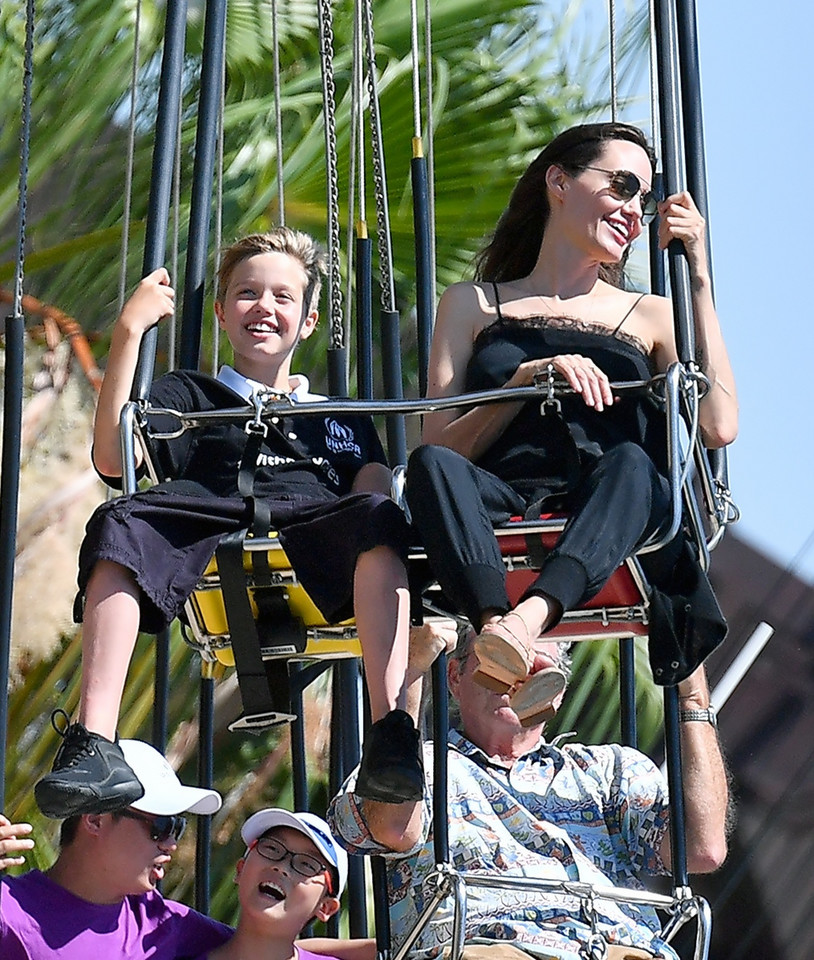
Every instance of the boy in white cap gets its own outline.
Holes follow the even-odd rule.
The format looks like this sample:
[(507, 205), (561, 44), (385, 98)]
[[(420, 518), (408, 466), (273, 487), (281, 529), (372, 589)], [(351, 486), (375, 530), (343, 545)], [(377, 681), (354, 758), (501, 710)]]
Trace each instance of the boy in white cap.
[[(212, 950), (232, 937), (232, 929), (162, 895), (156, 890), (186, 825), (185, 813), (213, 814), (221, 807), (221, 797), (216, 791), (183, 785), (164, 757), (150, 745), (137, 740), (121, 740), (120, 745), (125, 758), (145, 790), (141, 798), (130, 805), (109, 813), (76, 815), (61, 824), (59, 855), (49, 871), (32, 870), (18, 877), (0, 877), (0, 957), (4, 960), (87, 960), (106, 957), (116, 960), (171, 960)], [(33, 847), (29, 824), (13, 824), (0, 813), (0, 870), (22, 863), (25, 852)], [(359, 941), (335, 941), (341, 959), (362, 960), (355, 948)], [(340, 860), (326, 859), (337, 871), (337, 890), (347, 874), (344, 852)], [(310, 941), (310, 948), (327, 954), (334, 941)]]
[[(32, 870), (22, 876), (0, 878), (0, 955), (5, 960), (41, 960), (58, 957), (62, 960), (82, 960), (106, 956), (120, 960), (171, 960), (194, 945), (201, 951), (223, 943), (231, 934), (230, 928), (164, 897), (156, 890), (186, 825), (185, 813), (212, 814), (222, 806), (218, 792), (182, 784), (164, 757), (146, 742), (125, 739), (119, 743), (126, 759), (144, 788), (143, 797), (129, 806), (110, 813), (77, 815), (64, 820), (60, 829), (60, 853), (49, 871)], [(13, 825), (0, 820), (1, 856), (22, 852), (33, 845), (25, 825)], [(0, 860), (0, 867), (21, 860), (18, 856)]]
[[(246, 821), (240, 833), (248, 848), (237, 864), (236, 877), (241, 912), (234, 937), (222, 946), (200, 953), (195, 960), (239, 960), (245, 956), (279, 960), (325, 960), (334, 944), (345, 960), (355, 957), (364, 960), (375, 956), (374, 940), (338, 941), (295, 941), (303, 927), (313, 920), (326, 921), (339, 910), (341, 896), (347, 877), (347, 855), (334, 838), (324, 820), (311, 813), (292, 813), (276, 807), (258, 811)], [(320, 955), (305, 947), (306, 942), (311, 948), (319, 944)]]

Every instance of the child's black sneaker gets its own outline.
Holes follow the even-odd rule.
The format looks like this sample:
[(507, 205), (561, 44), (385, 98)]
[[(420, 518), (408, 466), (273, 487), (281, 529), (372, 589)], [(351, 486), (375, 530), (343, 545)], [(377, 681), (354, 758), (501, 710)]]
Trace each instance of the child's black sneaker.
[(387, 803), (398, 803), (421, 800), (424, 792), (424, 780), (423, 761), (419, 734), (411, 717), (404, 710), (392, 710), (381, 719), (372, 725), (365, 737), (362, 758), (354, 792), (360, 797)]
[(128, 806), (144, 795), (144, 788), (126, 761), (118, 745), (76, 723), (60, 728), (55, 721), (61, 716), (67, 724), (68, 718), (64, 711), (55, 711), (52, 717), (53, 727), (64, 737), (51, 771), (35, 785), (34, 793), (38, 808), (48, 817), (59, 819), (81, 814), (110, 812)]

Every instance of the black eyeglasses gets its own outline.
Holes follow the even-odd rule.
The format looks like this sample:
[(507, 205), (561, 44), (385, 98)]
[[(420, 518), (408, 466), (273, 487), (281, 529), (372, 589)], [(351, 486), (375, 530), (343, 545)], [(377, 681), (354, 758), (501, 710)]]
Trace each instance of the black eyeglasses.
[(281, 843), (272, 837), (261, 837), (249, 845), (249, 850), (256, 849), (259, 854), (266, 859), (273, 862), (279, 862), (288, 859), (293, 869), (298, 873), (307, 878), (311, 878), (323, 873), (327, 874), (329, 886), (329, 892), (331, 892), (331, 881), (330, 868), (317, 858), (308, 854), (292, 852)]
[(647, 190), (640, 178), (631, 171), (621, 170), (613, 171), (593, 166), (586, 166), (581, 169), (587, 169), (605, 173), (609, 179), (609, 188), (612, 195), (617, 199), (627, 202), (638, 194), (640, 198), (642, 224), (647, 225), (654, 219), (658, 212), (658, 198), (653, 190)]
[(188, 819), (179, 815), (154, 815), (146, 814), (130, 809), (117, 810), (118, 816), (142, 822), (149, 826), (150, 839), (156, 842), (161, 843), (172, 839), (175, 844), (179, 842), (185, 831)]

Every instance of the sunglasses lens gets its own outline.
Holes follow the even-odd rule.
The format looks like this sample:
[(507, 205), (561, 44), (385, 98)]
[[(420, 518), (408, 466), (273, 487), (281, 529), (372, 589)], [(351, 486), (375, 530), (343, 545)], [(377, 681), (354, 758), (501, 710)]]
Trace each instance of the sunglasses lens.
[(158, 816), (153, 821), (152, 838), (157, 842), (165, 842), (171, 839), (176, 842), (179, 842), (185, 831), (186, 825), (186, 818), (179, 816)]
[(634, 197), (641, 189), (641, 183), (636, 175), (630, 172), (624, 171), (613, 173), (610, 180), (610, 187), (620, 200), (628, 201)]

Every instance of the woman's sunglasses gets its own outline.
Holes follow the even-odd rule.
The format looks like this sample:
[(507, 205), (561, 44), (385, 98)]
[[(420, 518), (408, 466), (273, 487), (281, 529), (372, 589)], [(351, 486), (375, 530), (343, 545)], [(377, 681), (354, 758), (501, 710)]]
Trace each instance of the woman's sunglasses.
[(165, 842), (171, 839), (177, 844), (185, 832), (187, 821), (185, 817), (177, 815), (153, 815), (145, 814), (129, 809), (117, 810), (118, 816), (142, 822), (148, 826), (151, 840), (158, 843)]
[(638, 176), (630, 171), (622, 170), (612, 171), (592, 166), (586, 166), (581, 169), (587, 169), (605, 173), (609, 179), (609, 188), (611, 193), (616, 199), (627, 202), (639, 194), (642, 213), (642, 224), (647, 225), (654, 219), (658, 212), (658, 198), (652, 190), (647, 190)]

